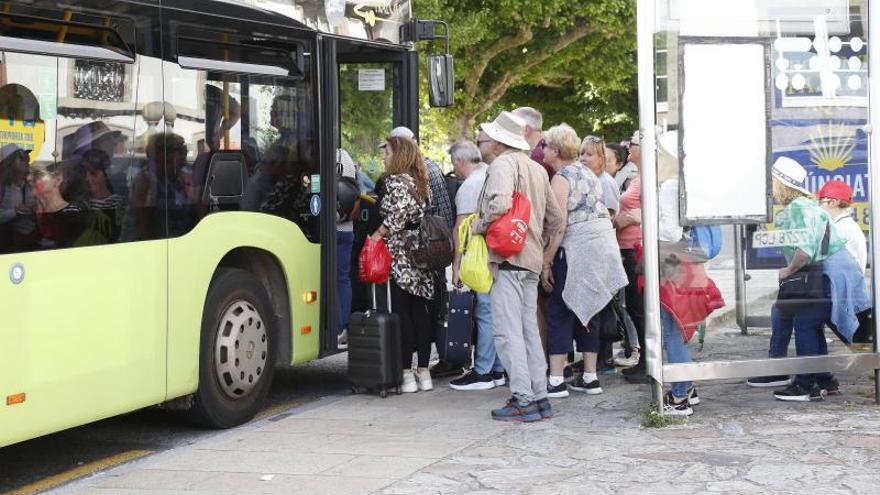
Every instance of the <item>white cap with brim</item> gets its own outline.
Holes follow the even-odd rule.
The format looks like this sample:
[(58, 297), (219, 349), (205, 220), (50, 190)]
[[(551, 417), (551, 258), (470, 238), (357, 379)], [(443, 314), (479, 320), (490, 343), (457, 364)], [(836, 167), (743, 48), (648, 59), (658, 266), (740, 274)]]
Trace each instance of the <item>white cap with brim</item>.
[(510, 112), (504, 111), (492, 122), (480, 124), (480, 127), (491, 139), (516, 149), (527, 151), (531, 149), (524, 137), (526, 124), (524, 120)]
[(808, 195), (811, 194), (806, 188), (807, 173), (803, 166), (794, 160), (788, 157), (782, 156), (776, 160), (772, 167), (771, 172), (772, 176), (778, 180), (787, 187), (791, 188)]
[[(407, 127), (403, 126), (400, 126), (393, 128), (389, 135), (389, 138), (394, 137), (402, 138), (411, 140), (415, 140), (415, 135), (413, 131)], [(384, 148), (387, 146), (387, 142), (383, 142), (378, 148)]]

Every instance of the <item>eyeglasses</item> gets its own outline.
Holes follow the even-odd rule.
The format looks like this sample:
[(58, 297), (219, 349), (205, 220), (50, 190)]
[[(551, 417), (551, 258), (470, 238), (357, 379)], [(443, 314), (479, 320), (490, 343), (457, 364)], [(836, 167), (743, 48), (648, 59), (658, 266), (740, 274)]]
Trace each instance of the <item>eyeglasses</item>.
[(488, 139), (484, 140), (477, 140), (476, 143), (479, 146), (485, 143), (490, 143), (494, 140)]

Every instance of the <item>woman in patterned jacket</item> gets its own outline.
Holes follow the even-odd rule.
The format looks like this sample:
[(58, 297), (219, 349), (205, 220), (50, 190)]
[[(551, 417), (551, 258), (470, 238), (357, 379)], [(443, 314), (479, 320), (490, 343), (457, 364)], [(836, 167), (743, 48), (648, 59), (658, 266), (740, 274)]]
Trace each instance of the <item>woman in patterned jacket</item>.
[[(383, 218), (382, 224), (372, 236), (374, 240), (384, 238), (392, 256), (391, 284), (392, 310), (400, 316), (401, 331), (403, 375), (402, 392), (428, 391), (433, 388), (428, 366), (430, 357), (432, 334), (429, 313), (429, 303), (434, 297), (434, 284), (431, 272), (416, 268), (409, 254), (418, 242), (418, 229), (424, 216), (430, 194), (427, 171), (417, 145), (411, 140), (398, 137), (388, 137), (385, 149), (385, 172), (380, 180), (382, 184), (380, 192), (380, 214)], [(413, 349), (417, 351), (419, 367), (415, 370), (411, 369)]]

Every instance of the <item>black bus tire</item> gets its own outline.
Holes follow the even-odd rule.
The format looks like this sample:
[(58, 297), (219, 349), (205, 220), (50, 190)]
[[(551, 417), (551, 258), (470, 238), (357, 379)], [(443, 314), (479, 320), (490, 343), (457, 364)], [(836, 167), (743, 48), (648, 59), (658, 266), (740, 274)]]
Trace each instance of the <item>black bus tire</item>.
[(204, 308), (201, 331), (199, 365), (199, 385), (194, 397), (192, 408), (187, 412), (188, 419), (197, 425), (212, 428), (230, 428), (251, 420), (262, 406), (269, 391), (274, 372), (275, 353), (274, 330), (275, 322), (271, 304), (264, 287), (254, 275), (247, 271), (235, 268), (221, 268), (211, 283)]

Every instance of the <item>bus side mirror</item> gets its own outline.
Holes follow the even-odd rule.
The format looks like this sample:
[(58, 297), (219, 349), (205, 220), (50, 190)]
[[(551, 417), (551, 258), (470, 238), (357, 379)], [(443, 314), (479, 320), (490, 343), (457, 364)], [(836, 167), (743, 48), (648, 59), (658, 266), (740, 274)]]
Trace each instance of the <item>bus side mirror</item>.
[(454, 101), (454, 73), (453, 56), (447, 53), (440, 55), (429, 55), (427, 58), (429, 81), (429, 104), (433, 107), (449, 107), (453, 105)]

